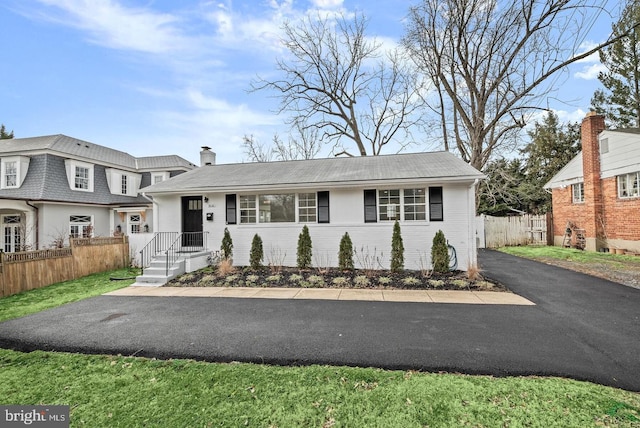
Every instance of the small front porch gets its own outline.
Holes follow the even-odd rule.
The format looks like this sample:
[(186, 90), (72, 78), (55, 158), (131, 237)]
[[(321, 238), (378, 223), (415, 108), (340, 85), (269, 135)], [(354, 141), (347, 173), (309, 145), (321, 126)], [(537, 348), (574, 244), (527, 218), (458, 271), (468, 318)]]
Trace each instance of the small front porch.
[(212, 251), (208, 249), (207, 236), (209, 232), (157, 232), (140, 252), (141, 275), (137, 277), (134, 285), (143, 286), (162, 286), (172, 279), (182, 274), (204, 268), (211, 263)]

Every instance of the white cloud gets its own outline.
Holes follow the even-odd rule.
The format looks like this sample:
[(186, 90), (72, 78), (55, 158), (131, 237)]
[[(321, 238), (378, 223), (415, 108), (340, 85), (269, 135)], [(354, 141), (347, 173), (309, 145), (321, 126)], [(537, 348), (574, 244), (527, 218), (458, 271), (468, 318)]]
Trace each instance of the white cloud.
[(312, 4), (318, 8), (323, 9), (339, 9), (343, 7), (343, 0), (312, 0)]
[(589, 66), (585, 66), (582, 70), (573, 74), (577, 78), (587, 80), (592, 80), (597, 79), (599, 72), (604, 72), (608, 69), (601, 63), (597, 63)]
[(161, 53), (187, 49), (190, 45), (187, 38), (180, 29), (180, 20), (177, 16), (166, 13), (160, 13), (144, 8), (128, 8), (112, 0), (37, 0), (43, 4), (58, 10), (59, 14), (47, 15), (50, 20), (78, 28), (87, 32), (92, 42), (109, 48), (130, 50), (151, 53)]
[[(581, 55), (579, 54), (585, 53), (597, 47), (600, 43), (592, 41), (584, 41), (579, 47), (579, 49), (576, 55)], [(576, 63), (597, 63), (600, 61), (598, 52), (596, 52), (580, 60), (576, 61)]]

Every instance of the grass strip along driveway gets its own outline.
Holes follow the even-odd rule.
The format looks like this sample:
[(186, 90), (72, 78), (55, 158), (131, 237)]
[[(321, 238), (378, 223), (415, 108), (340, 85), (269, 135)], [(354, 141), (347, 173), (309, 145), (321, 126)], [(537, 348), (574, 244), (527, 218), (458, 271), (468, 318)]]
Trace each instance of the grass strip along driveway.
[[(71, 405), (71, 426), (266, 426), (280, 427), (299, 426), (387, 426), (391, 427), (432, 426), (554, 426), (573, 427), (596, 426), (640, 426), (640, 395), (591, 383), (555, 378), (515, 377), (500, 378), (446, 374), (429, 374), (405, 371), (320, 366), (298, 367), (278, 367), (250, 364), (219, 364), (180, 360), (163, 361), (119, 356), (95, 356), (39, 351), (28, 353), (0, 349), (0, 404), (64, 404)], [(0, 318), (5, 320), (121, 287), (127, 283), (109, 281), (110, 274), (101, 274), (6, 298), (0, 299)]]

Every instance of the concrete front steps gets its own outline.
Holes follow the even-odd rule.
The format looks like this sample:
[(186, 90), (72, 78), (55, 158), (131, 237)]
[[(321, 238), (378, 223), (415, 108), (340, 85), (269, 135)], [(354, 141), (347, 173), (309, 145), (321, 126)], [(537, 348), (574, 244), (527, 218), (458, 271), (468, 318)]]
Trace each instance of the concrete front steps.
[(211, 256), (211, 251), (197, 251), (191, 252), (180, 253), (178, 258), (174, 264), (167, 271), (166, 264), (166, 255), (162, 254), (156, 255), (148, 267), (144, 268), (143, 275), (137, 276), (136, 281), (132, 286), (147, 286), (158, 287), (165, 284), (174, 278), (185, 273), (201, 269), (209, 264), (209, 256)]

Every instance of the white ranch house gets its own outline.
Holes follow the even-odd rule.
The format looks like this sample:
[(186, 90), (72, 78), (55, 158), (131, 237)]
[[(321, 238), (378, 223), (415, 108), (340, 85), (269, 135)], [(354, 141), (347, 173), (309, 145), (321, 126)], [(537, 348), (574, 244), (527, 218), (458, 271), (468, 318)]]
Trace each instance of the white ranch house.
[[(420, 153), (363, 157), (350, 157), (261, 163), (215, 164), (215, 154), (205, 147), (201, 153), (201, 167), (144, 189), (144, 195), (152, 199), (154, 207), (153, 230), (175, 237), (181, 234), (205, 237), (190, 241), (191, 250), (219, 251), (225, 227), (229, 229), (234, 244), (233, 257), (235, 266), (248, 265), (252, 238), (257, 232), (263, 240), (266, 265), (271, 257), (286, 266), (295, 266), (297, 241), (303, 226), (308, 225), (312, 240), (314, 265), (337, 266), (339, 242), (344, 233), (348, 232), (356, 249), (381, 256), (382, 268), (388, 268), (393, 224), (396, 219), (400, 222), (405, 250), (405, 269), (417, 269), (430, 266), (430, 250), (434, 235), (441, 229), (457, 253), (458, 269), (465, 270), (476, 263), (475, 187), (484, 175), (449, 152)], [(202, 262), (187, 262), (187, 271), (202, 267)]]

